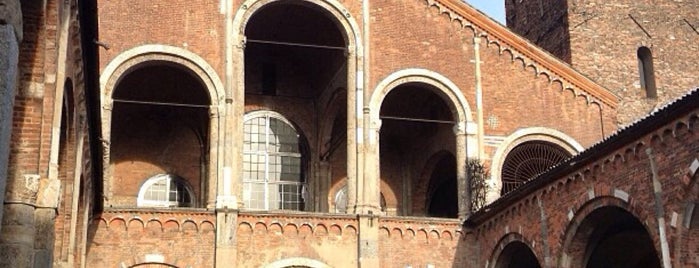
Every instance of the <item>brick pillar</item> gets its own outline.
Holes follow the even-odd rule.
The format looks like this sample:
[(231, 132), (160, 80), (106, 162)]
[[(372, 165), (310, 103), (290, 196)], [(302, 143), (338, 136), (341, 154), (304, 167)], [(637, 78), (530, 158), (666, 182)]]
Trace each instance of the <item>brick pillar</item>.
[[(19, 0), (0, 0), (0, 204), (4, 204), (6, 187), (8, 175), (8, 166), (10, 146), (10, 139), (12, 130), (14, 99), (17, 86), (19, 46), (18, 45), (22, 38), (22, 16)], [(3, 209), (0, 209), (0, 223), (2, 223), (3, 215)], [(2, 224), (0, 224), (0, 230), (2, 230)]]

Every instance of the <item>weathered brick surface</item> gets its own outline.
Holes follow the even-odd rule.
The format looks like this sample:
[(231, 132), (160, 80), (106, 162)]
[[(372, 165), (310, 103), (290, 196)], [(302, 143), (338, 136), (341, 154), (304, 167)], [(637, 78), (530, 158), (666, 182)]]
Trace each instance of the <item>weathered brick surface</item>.
[(129, 266), (145, 263), (159, 263), (173, 265), (180, 267), (214, 267), (215, 217), (213, 213), (207, 212), (185, 211), (124, 211), (106, 211), (96, 216), (90, 225), (87, 247), (88, 256), (85, 264), (90, 267), (110, 267), (122, 265)]
[[(687, 227), (681, 222), (688, 221), (695, 216), (686, 214), (686, 205), (696, 199), (696, 175), (692, 178), (687, 175), (691, 164), (699, 155), (699, 139), (696, 134), (698, 110), (669, 121), (656, 129), (650, 130), (641, 139), (628, 141), (625, 145), (609, 154), (596, 156), (596, 161), (559, 178), (524, 197), (511, 200), (503, 209), (491, 214), (474, 229), (476, 242), (483, 249), (494, 249), (508, 244), (499, 241), (509, 241), (507, 236), (514, 234), (530, 247), (542, 265), (562, 266), (564, 253), (574, 258), (576, 254), (570, 244), (576, 229), (589, 214), (599, 208), (609, 206), (618, 207), (628, 212), (642, 223), (652, 240), (659, 258), (661, 249), (656, 214), (650, 159), (645, 150), (652, 150), (662, 188), (662, 206), (664, 210), (665, 227), (673, 264), (683, 267), (696, 261), (696, 253), (691, 250), (697, 243), (692, 236), (696, 227)], [(480, 253), (480, 263), (496, 261), (498, 256), (488, 251)], [(578, 267), (580, 259), (573, 259), (572, 267)]]
[(333, 267), (356, 267), (358, 258), (357, 252), (358, 234), (358, 222), (355, 216), (347, 215), (298, 215), (241, 213), (238, 218), (237, 237), (238, 267), (257, 267), (277, 261), (294, 257), (306, 258), (321, 261)]
[[(669, 131), (659, 130), (644, 137), (642, 146), (634, 143), (610, 155), (600, 156), (597, 162), (522, 199), (516, 200), (472, 229), (462, 229), (458, 220), (376, 216), (365, 232), (378, 234), (375, 241), (361, 241), (358, 216), (314, 213), (240, 212), (234, 225), (236, 265), (251, 268), (294, 257), (316, 260), (335, 267), (355, 267), (363, 260), (375, 258), (381, 267), (447, 267), (451, 266), (484, 267), (510, 241), (521, 241), (530, 246), (543, 265), (556, 266), (573, 225), (580, 223), (596, 206), (615, 205), (627, 210), (642, 222), (658, 246), (647, 160), (644, 149), (654, 148), (663, 181), (667, 220), (677, 212), (682, 223), (685, 202), (696, 202), (696, 178), (682, 178), (691, 160), (697, 157), (696, 115), (682, 125), (668, 124)], [(571, 69), (547, 69), (536, 49), (518, 39), (499, 40), (497, 36), (509, 36), (508, 29), (472, 26), (446, 4), (454, 1), (388, 0), (371, 2), (368, 66), (369, 93), (374, 93), (380, 81), (397, 71), (410, 68), (426, 69), (447, 78), (458, 87), (476, 118), (474, 35), (480, 36), (484, 118), (494, 121), (485, 125), (485, 136), (504, 137), (524, 127), (547, 127), (568, 134), (585, 147), (593, 144), (616, 130), (617, 114), (614, 100), (602, 101), (584, 85), (586, 80)], [(54, 257), (56, 265), (78, 264), (84, 251), (88, 267), (128, 266), (148, 262), (197, 267), (214, 267), (217, 222), (214, 212), (201, 210), (109, 209), (92, 216), (94, 183), (89, 161), (102, 161), (89, 157), (89, 141), (83, 141), (83, 152), (78, 152), (79, 136), (87, 134), (79, 36), (71, 36), (66, 70), (74, 86), (75, 120), (67, 124), (58, 148), (59, 172), (63, 193), (55, 223)], [(10, 194), (24, 201), (34, 202), (34, 193), (25, 191), (25, 174), (37, 174), (45, 180), (49, 169), (53, 108), (57, 90), (63, 85), (55, 85), (57, 64), (57, 1), (48, 1), (46, 7), (30, 1), (23, 5), (25, 34), (21, 55), (21, 85), (14, 109)], [(99, 39), (111, 49), (100, 48), (100, 70), (122, 53), (140, 45), (161, 44), (185, 49), (201, 57), (222, 79), (226, 79), (225, 19), (219, 2), (201, 1), (99, 1)], [(246, 68), (246, 93), (242, 111), (273, 110), (291, 120), (307, 144), (310, 175), (320, 162), (329, 161), (329, 194), (315, 198), (332, 203), (336, 193), (356, 167), (347, 167), (347, 146), (341, 143), (331, 156), (324, 155), (333, 136), (344, 138), (349, 131), (341, 123), (334, 132), (332, 118), (347, 117), (346, 106), (323, 98), (334, 90), (346, 96), (344, 77), (319, 86), (313, 77), (329, 80), (335, 69), (295, 77), (293, 73), (309, 69), (285, 62), (280, 65), (278, 96), (258, 95), (261, 82), (258, 63), (233, 62), (234, 68)], [(160, 172), (184, 173), (199, 199), (220, 166), (208, 167), (208, 124), (196, 124), (197, 134), (180, 127), (167, 131), (149, 129), (159, 116), (130, 125), (130, 118), (141, 118), (141, 110), (131, 109), (128, 117), (113, 118), (112, 140), (103, 142), (112, 146), (113, 175), (110, 191), (112, 206), (132, 207), (143, 179)], [(594, 63), (580, 68), (603, 72), (587, 74), (612, 89), (632, 89), (634, 84), (623, 79), (635, 72), (635, 46), (626, 56), (594, 50), (620, 40), (653, 45), (657, 73), (668, 71), (668, 75), (657, 75), (663, 100), (691, 84), (691, 76), (674, 69), (691, 69), (691, 61), (677, 60), (667, 40), (640, 41), (632, 38), (594, 38), (594, 45), (579, 41), (603, 19), (595, 17), (575, 28), (585, 14), (568, 11), (565, 2), (544, 1), (543, 16), (529, 17), (529, 12), (517, 12), (512, 20), (523, 18), (533, 23), (526, 37), (544, 40), (549, 36), (570, 41), (570, 47), (558, 41), (541, 44), (575, 65), (590, 57)], [(404, 128), (396, 132), (426, 131), (430, 133), (394, 151), (382, 150), (380, 188), (390, 212), (401, 216), (426, 214), (430, 175), (430, 160), (439, 153), (455, 153), (452, 125), (433, 128)], [(667, 227), (674, 262), (679, 266), (698, 263), (696, 230), (679, 225)], [(158, 93), (189, 82), (181, 77), (157, 76), (150, 72), (135, 83)], [(347, 16), (358, 23), (356, 37), (361, 37), (361, 1), (340, 1)], [(206, 122), (213, 116), (204, 111), (185, 116), (169, 111), (174, 123)], [(690, 52), (697, 48), (680, 26), (667, 31)], [(671, 25), (676, 19), (650, 12), (642, 16), (658, 18), (658, 25)], [(613, 59), (627, 63), (624, 68), (605, 70)], [(177, 95), (189, 100), (206, 94), (202, 88), (194, 94)], [(612, 8), (587, 1), (589, 11)], [(613, 196), (621, 191), (628, 194), (630, 202), (622, 202)], [(341, 65), (344, 59), (330, 55), (331, 66)], [(535, 1), (520, 2), (527, 9), (538, 8)], [(404, 110), (421, 110), (406, 99)], [(433, 95), (444, 96), (438, 89), (423, 87)], [(242, 1), (234, 1), (233, 10), (243, 10)], [(40, 240), (36, 249), (43, 250), (50, 244)], [(235, 149), (223, 144), (217, 154)], [(485, 158), (493, 155), (495, 147), (488, 147)], [(600, 27), (610, 27), (619, 14)], [(231, 129), (217, 128), (214, 132), (229, 133)], [(80, 192), (73, 192), (74, 184), (81, 183)], [(448, 108), (434, 109), (439, 116)], [(407, 191), (406, 178), (414, 185)], [(227, 88), (230, 93), (245, 89)], [(232, 29), (236, 35), (245, 29)], [(589, 201), (589, 188), (595, 195)], [(161, 83), (156, 79), (172, 79)]]
[[(694, 71), (699, 49), (696, 30), (699, 23), (699, 16), (696, 1), (631, 1), (627, 0), (601, 1), (543, 1), (547, 2), (557, 2), (563, 10), (541, 13), (537, 1), (506, 1), (508, 16), (508, 26), (518, 33), (547, 49), (557, 56), (571, 62), (572, 66), (615, 93), (622, 98), (618, 120), (622, 124), (628, 124), (662, 104), (679, 96), (687, 90), (699, 84)], [(641, 87), (637, 55), (638, 48), (644, 46), (652, 50), (658, 95), (658, 99), (648, 98)], [(550, 44), (560, 44), (565, 41), (568, 53), (560, 51)], [(561, 39), (561, 32), (568, 33), (568, 38)], [(566, 23), (560, 24), (554, 17), (559, 17)]]

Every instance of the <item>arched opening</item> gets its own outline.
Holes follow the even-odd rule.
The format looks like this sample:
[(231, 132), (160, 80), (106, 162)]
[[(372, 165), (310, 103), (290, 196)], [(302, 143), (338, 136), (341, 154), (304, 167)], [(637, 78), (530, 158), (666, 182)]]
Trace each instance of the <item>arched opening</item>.
[(184, 180), (191, 187), (195, 197), (192, 203), (205, 204), (207, 189), (206, 178), (208, 173), (209, 129), (209, 113), (210, 99), (204, 84), (192, 71), (180, 65), (163, 61), (149, 61), (132, 67), (119, 79), (112, 96), (114, 104), (112, 114), (110, 155), (112, 174), (110, 206), (136, 206), (139, 187), (145, 178), (149, 178), (157, 174), (171, 174)]
[(427, 201), (426, 205), (427, 211), (427, 215), (431, 217), (437, 217), (456, 218), (458, 213), (458, 197), (456, 173), (456, 159), (451, 153), (444, 153), (439, 156), (440, 158), (433, 168), (430, 177), (427, 193)]
[(279, 114), (267, 111), (259, 111), (247, 115), (244, 123), (243, 168), (243, 199), (246, 208), (261, 210), (304, 210), (308, 199), (306, 181), (308, 165), (307, 159), (308, 155), (305, 139), (295, 128), (292, 124)]
[(652, 239), (644, 226), (635, 216), (623, 209), (615, 206), (608, 206), (596, 209), (586, 216), (577, 229), (568, 253), (571, 258), (572, 267), (662, 267)]
[(525, 244), (519, 241), (515, 241), (508, 244), (501, 252), (494, 267), (497, 268), (536, 268), (541, 267), (536, 256), (529, 247)]
[[(256, 9), (245, 25), (244, 78), (245, 94), (245, 111), (251, 111), (263, 109), (276, 111), (295, 124), (299, 132), (311, 134), (305, 137), (309, 148), (305, 153), (304, 157), (309, 163), (308, 167), (320, 170), (308, 172), (319, 175), (308, 181), (309, 186), (305, 210), (327, 210), (327, 203), (321, 204), (327, 197), (327, 190), (332, 181), (346, 177), (347, 162), (347, 97), (339, 98), (327, 97), (347, 93), (349, 73), (354, 71), (349, 69), (348, 54), (348, 39), (340, 24), (330, 11), (310, 1), (290, 0), (282, 0), (268, 3)], [(339, 100), (344, 100), (343, 109), (329, 105)], [(324, 120), (327, 116), (335, 117), (334, 121)]]
[[(429, 85), (415, 82), (400, 85), (390, 91), (382, 102), (380, 112), (381, 123), (380, 138), (380, 162), (381, 178), (397, 195), (398, 202), (397, 215), (427, 215), (427, 208), (420, 205), (414, 206), (414, 203), (426, 204), (428, 188), (432, 187), (431, 192), (448, 191), (450, 181), (455, 181), (456, 167), (454, 157), (446, 159), (428, 176), (435, 179), (423, 179), (420, 175), (433, 153), (438, 151), (455, 152), (456, 140), (454, 132), (454, 116), (450, 107), (444, 99), (438, 94), (439, 90)], [(455, 205), (446, 199), (433, 200), (429, 206), (432, 211), (439, 214), (446, 213), (454, 206), (458, 206), (458, 201), (454, 199)], [(455, 186), (452, 190), (457, 191)]]
[(637, 56), (639, 64), (640, 83), (641, 87), (645, 92), (647, 98), (657, 98), (657, 92), (655, 80), (653, 62), (653, 58), (651, 50), (647, 47), (643, 46), (637, 50)]
[(571, 153), (567, 150), (556, 144), (550, 142), (534, 140), (522, 143), (513, 148), (507, 155), (503, 163), (501, 171), (501, 177), (502, 183), (501, 196), (512, 191), (518, 187), (541, 174), (550, 168), (570, 157)]

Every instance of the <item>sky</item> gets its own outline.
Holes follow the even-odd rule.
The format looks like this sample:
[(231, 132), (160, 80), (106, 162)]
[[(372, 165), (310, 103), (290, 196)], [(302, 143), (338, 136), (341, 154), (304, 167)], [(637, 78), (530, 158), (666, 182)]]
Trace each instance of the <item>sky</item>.
[(505, 23), (505, 19), (504, 0), (464, 0), (492, 18), (498, 21), (504, 25)]

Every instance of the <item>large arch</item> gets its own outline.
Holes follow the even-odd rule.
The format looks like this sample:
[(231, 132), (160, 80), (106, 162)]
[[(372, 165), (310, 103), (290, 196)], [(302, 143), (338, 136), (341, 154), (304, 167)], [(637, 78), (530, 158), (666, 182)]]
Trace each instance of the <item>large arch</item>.
[(436, 93), (447, 99), (457, 122), (465, 124), (473, 121), (470, 107), (460, 88), (449, 79), (438, 73), (429, 70), (416, 68), (411, 68), (398, 71), (391, 74), (378, 83), (371, 96), (369, 106), (372, 120), (380, 121), (379, 114), (383, 101), (390, 91), (403, 84), (416, 82), (427, 84), (439, 90)]
[(181, 69), (200, 82), (207, 95), (209, 120), (208, 125), (208, 169), (205, 176), (209, 178), (206, 188), (206, 195), (208, 199), (204, 203), (211, 208), (215, 202), (216, 179), (220, 175), (217, 167), (221, 160), (221, 154), (217, 153), (218, 144), (223, 137), (223, 131), (218, 131), (221, 127), (219, 117), (222, 113), (225, 96), (223, 84), (213, 68), (202, 58), (194, 53), (182, 48), (157, 44), (149, 44), (132, 48), (123, 52), (114, 58), (104, 69), (100, 77), (101, 111), (101, 122), (103, 146), (103, 164), (105, 204), (109, 204), (113, 186), (111, 165), (112, 115), (114, 104), (113, 94), (120, 81), (139, 68), (156, 64), (162, 64), (171, 65)]
[[(473, 139), (475, 135), (470, 108), (460, 88), (446, 77), (438, 73), (426, 69), (412, 68), (398, 71), (389, 75), (378, 83), (369, 100), (369, 126), (370, 148), (366, 151), (368, 162), (377, 166), (365, 167), (377, 173), (375, 177), (366, 181), (385, 177), (379, 172), (382, 159), (379, 152), (379, 148), (385, 141), (376, 142), (377, 137), (386, 135), (386, 126), (381, 122), (383, 116), (386, 99), (396, 97), (393, 93), (396, 88), (406, 88), (410, 94), (416, 94), (431, 99), (430, 94), (435, 96), (435, 106), (444, 105), (446, 113), (438, 112), (440, 118), (426, 118), (428, 122), (439, 123), (442, 127), (446, 123), (452, 124), (453, 128), (448, 133), (440, 130), (436, 135), (445, 138), (453, 139), (453, 149), (445, 149), (453, 152), (456, 158), (456, 172), (458, 187), (459, 216), (463, 218), (469, 213), (470, 197), (466, 190), (467, 180), (465, 163), (470, 154), (467, 148), (467, 134), (469, 139)], [(406, 183), (401, 187), (411, 192), (411, 180), (409, 175)], [(412, 164), (422, 165), (428, 159), (418, 159)], [(392, 159), (391, 161), (398, 163), (403, 163), (407, 160)], [(404, 116), (396, 115), (400, 117), (389, 116), (393, 121)], [(418, 92), (429, 92), (428, 96)], [(431, 151), (436, 148), (424, 148)], [(408, 199), (407, 195), (403, 195), (403, 199)], [(392, 105), (392, 110), (399, 106)], [(407, 206), (412, 207), (408, 201)], [(404, 92), (400, 90), (396, 94)], [(423, 119), (415, 118), (419, 121)], [(374, 144), (379, 145), (374, 148)], [(397, 168), (401, 170), (406, 168)]]
[(134, 66), (138, 65), (147, 61), (166, 61), (179, 64), (187, 68), (196, 74), (206, 86), (212, 106), (217, 106), (224, 100), (225, 96), (224, 86), (214, 69), (202, 58), (196, 54), (188, 50), (181, 48), (172, 46), (157, 44), (147, 44), (129, 49), (121, 53), (108, 63), (105, 67), (100, 76), (100, 91), (102, 98), (102, 105), (110, 105), (111, 96), (115, 86), (121, 77)]
[(625, 201), (616, 197), (606, 196), (601, 196), (587, 202), (578, 209), (570, 221), (565, 231), (559, 258), (559, 267), (569, 268), (588, 267), (661, 267), (659, 246), (653, 238), (649, 229), (647, 219), (639, 215), (638, 209)]
[[(312, 6), (319, 9), (332, 20), (336, 23), (345, 40), (347, 53), (345, 66), (346, 76), (346, 85), (341, 86), (346, 89), (347, 113), (347, 129), (353, 129), (357, 127), (358, 120), (356, 111), (361, 111), (362, 107), (356, 103), (362, 103), (362, 97), (363, 83), (358, 77), (358, 73), (362, 73), (363, 67), (363, 45), (359, 26), (348, 10), (338, 0), (296, 0), (285, 3), (299, 3)], [(251, 18), (269, 4), (282, 2), (278, 0), (245, 0), (235, 13), (227, 26), (227, 37), (231, 46), (227, 48), (227, 58), (233, 59), (227, 62), (226, 71), (232, 77), (226, 81), (226, 87), (235, 104), (232, 108), (232, 114), (243, 114), (245, 110), (245, 90), (232, 90), (245, 88), (246, 68), (241, 64), (234, 65), (232, 62), (245, 63), (245, 56), (246, 30)], [(356, 166), (358, 154), (356, 132), (350, 130), (347, 135), (347, 168)], [(226, 119), (236, 132), (231, 135), (231, 139), (226, 143), (235, 144), (242, 144), (242, 122), (240, 117), (230, 116)], [(227, 153), (226, 165), (233, 167), (234, 172), (242, 171), (241, 161), (242, 151), (233, 150)], [(349, 193), (351, 206), (356, 202), (354, 183), (350, 183)], [(240, 195), (241, 189), (236, 186), (237, 182), (232, 182), (231, 193), (222, 193), (226, 195)], [(356, 173), (348, 172), (347, 176), (349, 180), (355, 182), (357, 177)], [(325, 209), (326, 205), (321, 205), (319, 209)]]
[(500, 172), (507, 156), (514, 148), (523, 143), (534, 141), (542, 141), (551, 143), (559, 146), (567, 151), (573, 156), (585, 149), (574, 139), (570, 136), (560, 131), (554, 129), (543, 127), (530, 127), (518, 130), (506, 137), (497, 149), (494, 154), (491, 161), (491, 176), (488, 184), (489, 190), (485, 202), (490, 203), (494, 201), (499, 197), (503, 186)]

